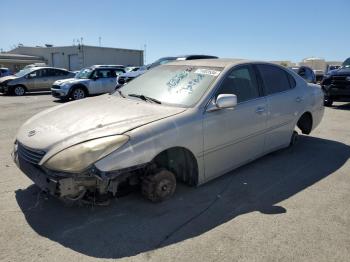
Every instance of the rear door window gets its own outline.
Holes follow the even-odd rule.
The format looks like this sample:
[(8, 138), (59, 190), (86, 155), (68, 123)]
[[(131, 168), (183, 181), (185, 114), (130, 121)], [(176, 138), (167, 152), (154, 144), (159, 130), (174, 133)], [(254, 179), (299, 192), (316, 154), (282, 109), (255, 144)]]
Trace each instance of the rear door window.
[(257, 68), (261, 76), (264, 86), (265, 90), (265, 94), (268, 95), (283, 92), (291, 89), (291, 85), (290, 81), (292, 81), (292, 80), (287, 72), (277, 66), (265, 64), (258, 64)]

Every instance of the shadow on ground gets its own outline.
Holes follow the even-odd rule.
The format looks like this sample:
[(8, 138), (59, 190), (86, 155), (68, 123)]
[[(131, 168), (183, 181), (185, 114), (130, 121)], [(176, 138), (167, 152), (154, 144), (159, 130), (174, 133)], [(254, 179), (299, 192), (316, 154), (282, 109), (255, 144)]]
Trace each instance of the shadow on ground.
[(334, 141), (310, 137), (301, 136), (297, 145), (292, 148), (276, 152), (227, 174), (198, 188), (191, 188), (181, 185), (172, 199), (160, 204), (152, 204), (143, 199), (140, 195), (135, 193), (115, 201), (108, 207), (66, 207), (58, 200), (51, 198), (46, 200), (37, 197), (39, 192), (36, 186), (31, 186), (24, 190), (17, 190), (16, 195), (17, 201), (25, 216), (28, 223), (38, 234), (61, 244), (66, 247), (89, 256), (101, 258), (118, 258), (131, 256), (182, 241), (202, 234), (240, 215), (255, 211), (270, 215), (285, 213), (288, 211), (278, 204), (333, 173), (345, 163), (350, 155), (350, 149), (347, 145)]
[[(51, 93), (51, 91), (40, 91), (38, 92), (28, 92), (23, 95), (23, 97), (39, 96), (46, 95), (50, 95)], [(0, 93), (0, 96), (9, 97), (16, 97), (18, 96), (8, 94)]]
[(333, 105), (333, 108), (343, 110), (350, 110), (350, 103), (343, 103), (339, 105)]

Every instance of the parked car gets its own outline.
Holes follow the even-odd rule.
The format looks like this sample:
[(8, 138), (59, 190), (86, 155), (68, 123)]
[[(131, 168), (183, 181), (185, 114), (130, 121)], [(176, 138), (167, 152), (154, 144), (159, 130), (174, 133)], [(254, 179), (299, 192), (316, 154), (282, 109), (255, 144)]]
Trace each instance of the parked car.
[(273, 151), (293, 145), (297, 137), (296, 127), (304, 134), (309, 134), (320, 122), (324, 114), (323, 93), (320, 86), (306, 83), (301, 77), (284, 67), (270, 63), (228, 59), (207, 60), (179, 61), (157, 67), (125, 85), (113, 94), (100, 96), (51, 108), (31, 118), (20, 129), (15, 140), (13, 157), (19, 168), (42, 189), (57, 197), (72, 200), (95, 196), (115, 195), (123, 186), (140, 184), (145, 197), (155, 202), (169, 198), (174, 193), (177, 181), (192, 185), (200, 185), (242, 165)]
[(316, 76), (316, 83), (321, 83), (324, 77), (324, 71), (322, 70), (313, 70)]
[(139, 70), (135, 71), (127, 72), (125, 74), (121, 74), (117, 79), (116, 88), (117, 89), (124, 84), (141, 75), (147, 71), (160, 65), (168, 63), (175, 60), (186, 60), (207, 59), (215, 59), (219, 57), (207, 55), (186, 55), (184, 56), (168, 57), (164, 57), (157, 60), (151, 64), (140, 67)]
[(325, 72), (325, 74), (326, 74), (333, 70), (339, 69), (341, 66), (339, 65), (327, 65)]
[(0, 78), (3, 77), (8, 76), (13, 74), (10, 69), (6, 68), (0, 68)]
[(124, 66), (112, 66), (96, 65), (94, 66), (82, 69), (74, 78), (59, 80), (53, 83), (51, 90), (53, 97), (59, 98), (63, 100), (66, 100), (70, 98), (74, 100), (82, 99), (90, 95), (102, 94), (105, 93), (114, 92), (115, 88), (116, 77), (120, 74), (125, 72)]
[(141, 68), (140, 67), (130, 66), (126, 67), (125, 66), (125, 71), (128, 72), (137, 71)]
[(36, 67), (46, 67), (48, 66), (44, 63), (35, 63), (27, 65), (22, 69), (26, 69)]
[(291, 71), (292, 70), (303, 78), (306, 82), (311, 83), (316, 83), (316, 76), (314, 72), (310, 67), (305, 66), (302, 66), (298, 67), (290, 67)]
[(8, 94), (12, 94), (17, 96), (21, 96), (28, 92), (45, 91), (49, 91), (52, 85), (56, 80), (61, 79), (70, 78), (74, 76), (73, 73), (64, 69), (49, 67), (31, 67), (20, 71), (14, 75), (0, 78), (0, 92)]
[(325, 74), (323, 79), (321, 83), (324, 94), (325, 95), (324, 100), (324, 106), (332, 106), (334, 101), (343, 102), (350, 102), (350, 57), (344, 61), (344, 62), (340, 68), (330, 71), (326, 74)]

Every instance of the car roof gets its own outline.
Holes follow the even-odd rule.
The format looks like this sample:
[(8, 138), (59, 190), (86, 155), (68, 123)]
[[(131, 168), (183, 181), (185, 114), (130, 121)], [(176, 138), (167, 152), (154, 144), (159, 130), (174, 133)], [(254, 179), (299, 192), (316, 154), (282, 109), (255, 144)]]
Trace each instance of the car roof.
[[(243, 59), (233, 59), (222, 58), (218, 59), (208, 59), (188, 60), (179, 60), (171, 62), (165, 65), (184, 65), (199, 66), (218, 67), (231, 67), (235, 65), (244, 63), (253, 62), (257, 62), (259, 61), (254, 61)], [(265, 63), (267, 62), (263, 62), (261, 63)]]
[(125, 66), (123, 65), (94, 65), (89, 68), (125, 68)]
[(67, 69), (61, 68), (52, 67), (48, 67), (44, 66), (46, 67), (30, 67), (26, 69), (30, 69), (34, 71), (34, 70), (45, 69), (55, 69), (69, 71)]
[(176, 59), (184, 59), (188, 60), (201, 59), (218, 59), (218, 57), (217, 56), (205, 55), (191, 54), (193, 55), (185, 55), (177, 56)]

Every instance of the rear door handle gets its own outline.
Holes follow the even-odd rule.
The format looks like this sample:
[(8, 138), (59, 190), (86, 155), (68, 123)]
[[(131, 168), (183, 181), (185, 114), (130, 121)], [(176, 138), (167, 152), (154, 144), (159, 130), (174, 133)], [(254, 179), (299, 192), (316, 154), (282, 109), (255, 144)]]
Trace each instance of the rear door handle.
[(264, 112), (265, 112), (265, 107), (259, 107), (256, 109), (256, 113), (261, 114)]

